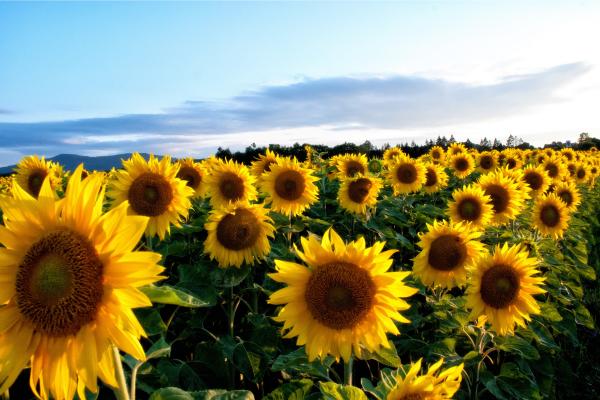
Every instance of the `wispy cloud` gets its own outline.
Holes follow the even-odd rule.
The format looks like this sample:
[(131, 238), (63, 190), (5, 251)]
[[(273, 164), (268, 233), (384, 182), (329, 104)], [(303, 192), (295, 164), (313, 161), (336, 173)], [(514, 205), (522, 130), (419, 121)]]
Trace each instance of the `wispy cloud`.
[[(122, 150), (169, 151), (169, 145), (173, 148), (185, 148), (186, 143), (206, 140), (206, 144), (215, 142), (214, 138), (227, 134), (238, 139), (241, 132), (258, 132), (327, 126), (333, 135), (339, 136), (339, 141), (345, 140), (344, 129), (410, 129), (441, 126), (455, 123), (474, 122), (522, 113), (534, 107), (560, 101), (555, 93), (557, 89), (586, 73), (591, 68), (582, 62), (561, 65), (539, 72), (523, 75), (505, 77), (494, 83), (479, 85), (413, 76), (355, 77), (337, 77), (305, 80), (287, 85), (268, 86), (219, 102), (191, 101), (160, 114), (133, 114), (104, 118), (92, 118), (52, 122), (22, 123), (0, 123), (0, 138), (5, 148), (25, 153), (34, 152), (49, 154), (64, 152), (91, 154), (115, 147)], [(253, 137), (247, 137), (245, 145), (253, 141)], [(170, 145), (156, 144), (167, 141)]]

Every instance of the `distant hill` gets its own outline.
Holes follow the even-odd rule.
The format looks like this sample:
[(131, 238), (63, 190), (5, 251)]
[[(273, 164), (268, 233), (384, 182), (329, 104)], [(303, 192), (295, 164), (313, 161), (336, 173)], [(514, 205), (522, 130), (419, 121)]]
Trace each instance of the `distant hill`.
[[(60, 163), (66, 170), (74, 170), (80, 163), (84, 163), (84, 167), (88, 170), (109, 170), (113, 167), (119, 167), (122, 165), (121, 160), (129, 158), (132, 153), (124, 153), (122, 154), (92, 157), (72, 154), (61, 154), (48, 159), (49, 160)], [(12, 166), (0, 167), (0, 175), (9, 174), (14, 171), (15, 165), (10, 165)], [(145, 153), (140, 153), (145, 159), (149, 159), (149, 154)]]

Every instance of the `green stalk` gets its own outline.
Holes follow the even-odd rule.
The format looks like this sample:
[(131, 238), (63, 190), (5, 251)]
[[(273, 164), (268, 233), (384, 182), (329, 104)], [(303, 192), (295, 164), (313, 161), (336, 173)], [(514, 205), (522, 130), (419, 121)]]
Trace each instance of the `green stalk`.
[(118, 385), (117, 388), (113, 389), (118, 400), (130, 400), (128, 389), (120, 355), (119, 350), (115, 345), (112, 345), (113, 351), (113, 356), (116, 376)]
[(352, 377), (353, 363), (354, 359), (352, 355), (351, 355), (348, 361), (349, 362), (344, 363), (344, 384), (347, 385), (352, 386)]

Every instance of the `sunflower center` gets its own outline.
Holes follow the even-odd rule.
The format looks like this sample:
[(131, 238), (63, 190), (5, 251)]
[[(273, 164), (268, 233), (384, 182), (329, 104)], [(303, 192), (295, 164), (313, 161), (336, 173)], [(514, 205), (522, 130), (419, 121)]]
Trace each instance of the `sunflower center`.
[(583, 179), (585, 177), (586, 173), (584, 169), (582, 168), (581, 168), (577, 170), (577, 178), (579, 179)]
[(480, 159), (480, 164), (481, 168), (486, 169), (486, 170), (491, 168), (493, 164), (491, 156), (482, 156)]
[(426, 172), (426, 179), (425, 186), (427, 187), (434, 186), (438, 181), (437, 175), (434, 169), (430, 168), (428, 168)]
[(502, 213), (507, 209), (509, 201), (509, 194), (507, 190), (503, 187), (499, 185), (493, 184), (485, 187), (485, 193), (491, 197), (492, 206), (495, 213)]
[(467, 170), (469, 168), (469, 164), (467, 159), (460, 157), (462, 158), (458, 158), (455, 162), (455, 169), (462, 172)]
[(557, 225), (560, 221), (560, 213), (557, 207), (551, 204), (546, 204), (548, 205), (543, 206), (540, 213), (540, 218), (544, 225), (549, 227), (553, 227)]
[(559, 192), (558, 195), (568, 207), (569, 206), (571, 205), (573, 201), (573, 197), (570, 191), (568, 190), (563, 190)]
[(353, 177), (358, 174), (364, 174), (364, 167), (361, 163), (351, 160), (353, 161), (348, 161), (346, 165), (347, 175), (349, 177)]
[(532, 171), (527, 173), (524, 177), (525, 180), (532, 190), (539, 190), (541, 187), (543, 183), (543, 179), (541, 175), (534, 171)]
[(304, 178), (300, 172), (293, 170), (287, 170), (278, 175), (275, 182), (275, 190), (279, 197), (289, 201), (293, 201), (299, 199), (305, 191), (305, 182)]
[(551, 178), (555, 178), (558, 174), (559, 170), (558, 166), (553, 163), (550, 163), (545, 166), (545, 169), (548, 173)]
[(519, 293), (520, 283), (519, 277), (512, 267), (507, 265), (498, 264), (493, 266), (482, 275), (480, 291), (482, 299), (487, 305), (497, 309), (504, 308), (513, 303)]
[(475, 221), (480, 217), (481, 213), (481, 207), (480, 202), (473, 198), (466, 198), (461, 201), (458, 205), (458, 213), (462, 219), (470, 221)]
[(420, 393), (409, 393), (400, 398), (399, 400), (423, 400), (424, 398), (424, 396)]
[(270, 159), (269, 159), (264, 163), (263, 167), (263, 171), (261, 172), (265, 172), (270, 171), (271, 167), (272, 164), (276, 164), (276, 160)]
[(33, 244), (26, 253), (18, 270), (16, 280), (16, 293), (17, 305), (21, 313), (34, 325), (36, 330), (55, 337), (62, 337), (76, 334), (82, 326), (94, 320), (103, 295), (103, 266), (91, 242), (86, 238), (71, 230), (63, 229), (48, 234)]
[(458, 236), (452, 235), (444, 235), (435, 239), (431, 244), (428, 257), (429, 264), (435, 269), (442, 271), (450, 271), (458, 267), (463, 264), (466, 258), (467, 252), (466, 246)]
[(167, 209), (173, 198), (173, 191), (168, 181), (161, 175), (154, 173), (144, 173), (134, 180), (130, 187), (128, 194), (129, 201), (132, 208), (137, 214), (153, 217), (163, 214)]
[(47, 171), (42, 169), (36, 169), (29, 175), (27, 185), (28, 183), (28, 188), (29, 193), (36, 197), (37, 197), (41, 189), (44, 180), (47, 175)]
[(431, 153), (431, 157), (434, 159), (439, 159), (441, 156), (440, 152), (437, 150), (436, 150)]
[(225, 199), (231, 201), (235, 201), (243, 197), (245, 191), (243, 179), (234, 173), (230, 172), (227, 172), (222, 175), (220, 182), (219, 188), (221, 193)]
[(376, 287), (370, 276), (369, 272), (352, 263), (344, 262), (333, 262), (317, 267), (313, 272), (307, 284), (305, 298), (310, 314), (318, 321), (329, 328), (337, 330), (352, 328), (362, 321), (372, 308)]
[(517, 163), (515, 159), (511, 158), (509, 158), (506, 163), (507, 167), (510, 169), (514, 169), (516, 167)]
[(403, 164), (398, 167), (396, 171), (396, 175), (398, 179), (401, 183), (408, 184), (414, 183), (417, 179), (417, 170), (415, 166), (411, 164)]
[(357, 180), (350, 183), (348, 190), (348, 195), (351, 200), (356, 203), (362, 203), (368, 196), (370, 190), (372, 186), (372, 182), (366, 178), (361, 178)]
[(200, 173), (194, 168), (189, 166), (182, 166), (177, 174), (177, 178), (181, 179), (186, 181), (187, 186), (196, 189), (199, 187), (202, 181), (202, 177)]
[(250, 211), (245, 209), (239, 209), (233, 214), (226, 215), (218, 224), (216, 232), (219, 243), (229, 250), (242, 250), (253, 246), (256, 242), (260, 233), (260, 225), (258, 220), (254, 214)]
[(575, 164), (571, 164), (573, 163), (567, 165), (567, 168), (569, 172), (570, 176), (574, 176), (576, 173), (576, 168)]

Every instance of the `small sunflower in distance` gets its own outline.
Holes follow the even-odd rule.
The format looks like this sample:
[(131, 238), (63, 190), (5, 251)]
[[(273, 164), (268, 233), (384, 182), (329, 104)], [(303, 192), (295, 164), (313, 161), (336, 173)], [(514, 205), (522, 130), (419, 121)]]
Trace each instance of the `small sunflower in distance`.
[(208, 234), (204, 244), (205, 252), (209, 254), (211, 259), (216, 259), (220, 267), (226, 268), (231, 266), (240, 267), (243, 263), (254, 264), (255, 260), (266, 257), (270, 251), (269, 237), (273, 237), (275, 229), (272, 224), (272, 220), (267, 216), (267, 211), (261, 204), (251, 205), (244, 203), (238, 203), (214, 210), (210, 214), (206, 223), (205, 228)]
[(553, 183), (560, 183), (562, 180), (568, 173), (565, 166), (562, 162), (560, 158), (554, 157), (547, 157), (543, 163), (543, 166)]
[(205, 197), (207, 191), (207, 187), (205, 182), (206, 172), (200, 163), (196, 162), (191, 158), (186, 158), (178, 160), (179, 168), (176, 177), (186, 182), (187, 186), (194, 190), (193, 198), (201, 198)]
[(460, 223), (456, 224), (434, 221), (433, 225), (427, 224), (428, 232), (419, 235), (420, 240), (418, 244), (422, 250), (414, 259), (413, 274), (421, 279), (424, 284), (431, 287), (438, 285), (448, 289), (465, 284), (467, 279), (467, 270), (485, 250), (483, 244), (477, 240), (482, 235), (479, 230), (473, 229), (467, 224)]
[(481, 176), (478, 183), (483, 190), (491, 199), (493, 210), (492, 224), (499, 226), (505, 224), (518, 216), (523, 207), (523, 198), (519, 191), (516, 183), (508, 175), (507, 177), (501, 169), (496, 172)]
[(173, 164), (169, 156), (163, 157), (160, 161), (152, 154), (147, 162), (139, 153), (133, 153), (130, 159), (123, 161), (123, 169), (116, 172), (107, 190), (107, 196), (113, 199), (112, 209), (127, 201), (128, 212), (133, 215), (140, 215), (150, 217), (146, 230), (146, 235), (150, 237), (158, 235), (161, 240), (170, 232), (170, 225), (180, 226), (180, 218), (187, 218), (191, 204), (190, 198), (194, 194), (194, 190), (188, 186), (186, 181), (177, 178), (178, 166)]
[(488, 151), (484, 151), (479, 154), (477, 161), (478, 170), (483, 173), (493, 172), (498, 166), (497, 158), (497, 154), (493, 152)]
[(318, 200), (318, 189), (314, 182), (319, 179), (312, 174), (313, 171), (300, 165), (296, 159), (286, 159), (280, 158), (276, 164), (272, 164), (269, 172), (264, 173), (261, 177), (260, 187), (262, 192), (268, 195), (264, 202), (271, 205), (271, 210), (287, 215), (294, 216), (302, 213)]
[(386, 333), (400, 334), (394, 322), (410, 322), (398, 312), (406, 310), (411, 306), (401, 298), (412, 296), (418, 290), (407, 286), (403, 281), (410, 272), (387, 272), (393, 262), (391, 257), (395, 250), (382, 251), (385, 243), (379, 242), (368, 248), (363, 237), (347, 244), (331, 227), (324, 234), (321, 243), (313, 236), (301, 240), (303, 251), (296, 249), (297, 254), (308, 266), (276, 259), (276, 273), (268, 274), (272, 279), (288, 285), (270, 295), (269, 304), (284, 305), (274, 319), (283, 323), (284, 338), (297, 337), (297, 346), (305, 345), (309, 361), (329, 355), (348, 361), (353, 353), (360, 358), (363, 348), (373, 353), (390, 346)]
[(394, 159), (400, 156), (406, 156), (406, 154), (398, 147), (392, 147), (385, 150), (383, 156), (383, 164), (387, 166), (394, 161)]
[(480, 258), (470, 271), (469, 286), (466, 293), (467, 297), (467, 307), (471, 309), (470, 318), (475, 319), (483, 315), (486, 316), (492, 327), (499, 335), (513, 334), (515, 324), (525, 327), (525, 321), (531, 321), (530, 314), (540, 314), (540, 309), (533, 295), (546, 292), (540, 286), (546, 278), (534, 276), (539, 272), (536, 267), (539, 261), (535, 258), (529, 258), (529, 253), (519, 245), (509, 246), (505, 243), (502, 247), (496, 246), (492, 254), (487, 254)]
[(467, 153), (459, 153), (451, 156), (449, 163), (449, 167), (452, 169), (455, 176), (461, 179), (467, 178), (475, 169), (475, 163), (472, 157)]
[(30, 365), (30, 387), (37, 398), (72, 399), (77, 389), (80, 398), (85, 398), (85, 388), (98, 392), (98, 377), (108, 385), (116, 387), (113, 344), (138, 360), (145, 360), (146, 356), (139, 340), (147, 335), (131, 309), (153, 305), (138, 288), (161, 280), (163, 268), (156, 263), (161, 259), (161, 254), (134, 250), (145, 230), (149, 217), (129, 215), (125, 203), (103, 215), (104, 190), (101, 177), (93, 175), (82, 181), (80, 165), (69, 180), (64, 199), (57, 201), (46, 176), (36, 200), (16, 184), (13, 188), (14, 198), (2, 198), (0, 205), (4, 211), (4, 225), (0, 231), (0, 356), (0, 392), (5, 393), (23, 369)]
[(539, 195), (544, 193), (548, 188), (550, 184), (550, 179), (547, 174), (546, 170), (540, 165), (535, 166), (531, 165), (523, 169), (523, 179), (528, 186), (531, 190), (532, 197), (535, 197)]
[(264, 155), (262, 154), (258, 156), (258, 159), (252, 162), (250, 170), (253, 175), (258, 178), (265, 172), (269, 172), (271, 164), (276, 164), (279, 158), (279, 156), (275, 153), (269, 149), (267, 149)]
[(463, 153), (467, 154), (467, 150), (465, 146), (461, 143), (454, 142), (456, 143), (451, 143), (448, 147), (447, 154), (450, 158), (451, 157), (455, 155)]
[(443, 164), (445, 159), (445, 152), (442, 147), (438, 146), (433, 146), (429, 151), (429, 155), (431, 159), (434, 164)]
[(419, 191), (426, 181), (426, 170), (424, 164), (408, 156), (397, 156), (391, 163), (388, 168), (388, 179), (391, 183), (395, 195), (406, 194)]
[(562, 238), (564, 231), (568, 228), (568, 224), (570, 219), (570, 214), (568, 209), (563, 201), (553, 193), (551, 194), (538, 197), (535, 202), (532, 213), (532, 222), (534, 227), (541, 233), (546, 236), (550, 236), (556, 239)]
[(446, 187), (448, 183), (448, 176), (442, 166), (435, 164), (429, 163), (425, 165), (426, 171), (426, 180), (423, 186), (423, 190), (428, 193), (433, 193), (438, 192), (442, 189)]
[(257, 191), (254, 185), (256, 178), (250, 174), (249, 170), (246, 166), (230, 160), (228, 161), (221, 161), (214, 163), (212, 169), (206, 179), (211, 206), (215, 209), (225, 207), (232, 203), (254, 201), (257, 197)]
[(365, 175), (368, 169), (368, 161), (367, 157), (363, 154), (344, 154), (344, 155), (336, 159), (336, 165), (338, 172), (338, 178), (341, 179), (351, 178), (360, 175)]
[(564, 182), (555, 186), (553, 194), (554, 193), (563, 201), (570, 212), (573, 212), (577, 210), (577, 208), (581, 202), (581, 196), (579, 191), (575, 183), (571, 182)]
[(586, 164), (582, 163), (581, 163), (576, 166), (575, 174), (574, 176), (576, 180), (577, 184), (586, 184), (590, 176), (589, 169)]
[(441, 400), (452, 399), (454, 395), (460, 387), (462, 379), (463, 364), (448, 368), (442, 371), (440, 369), (443, 363), (443, 359), (430, 366), (426, 374), (420, 375), (422, 364), (422, 359), (410, 365), (408, 372), (402, 369), (393, 374), (394, 382), (384, 382), (384, 391), (386, 394), (385, 400)]
[(369, 207), (374, 207), (377, 203), (377, 197), (382, 186), (380, 179), (366, 176), (359, 175), (353, 178), (343, 179), (338, 192), (338, 201), (340, 206), (351, 213), (365, 215)]
[(370, 159), (368, 165), (368, 171), (373, 174), (375, 175), (379, 175), (382, 171), (383, 169), (383, 165), (381, 160), (379, 159)]
[(455, 223), (462, 222), (470, 223), (474, 228), (485, 229), (493, 217), (493, 208), (490, 196), (486, 195), (482, 188), (476, 185), (470, 185), (456, 190), (452, 193), (453, 201), (448, 202), (448, 209), (447, 213), (450, 217), (451, 221)]
[(54, 191), (61, 186), (62, 180), (61, 174), (62, 170), (59, 165), (50, 161), (46, 161), (44, 157), (40, 158), (35, 155), (27, 156), (20, 160), (15, 169), (15, 179), (21, 188), (25, 190), (34, 197), (37, 197), (45, 178), (49, 177), (50, 186)]

